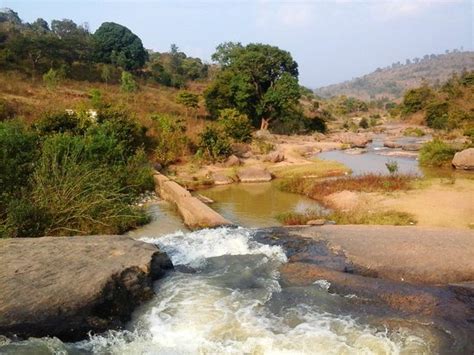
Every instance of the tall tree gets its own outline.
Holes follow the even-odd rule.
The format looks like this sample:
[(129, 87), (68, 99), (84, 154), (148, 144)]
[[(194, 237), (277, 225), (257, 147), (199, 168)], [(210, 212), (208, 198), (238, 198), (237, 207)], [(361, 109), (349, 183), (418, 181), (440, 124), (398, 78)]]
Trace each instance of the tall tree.
[(122, 67), (126, 70), (134, 70), (143, 67), (147, 58), (147, 53), (143, 46), (142, 42), (138, 36), (137, 36), (126, 27), (112, 22), (107, 22), (102, 24), (94, 34), (94, 38), (96, 43), (96, 50), (95, 54), (97, 59), (102, 62), (116, 64)]
[(206, 105), (211, 115), (216, 116), (219, 110), (226, 108), (235, 108), (250, 117), (255, 125), (259, 124), (262, 129), (268, 128), (269, 122), (278, 117), (288, 110), (297, 105), (301, 95), (298, 83), (298, 65), (293, 59), (290, 53), (273, 46), (261, 44), (250, 44), (244, 47), (239, 43), (228, 42), (218, 46), (212, 59), (219, 63), (222, 69), (218, 76), (205, 93)]

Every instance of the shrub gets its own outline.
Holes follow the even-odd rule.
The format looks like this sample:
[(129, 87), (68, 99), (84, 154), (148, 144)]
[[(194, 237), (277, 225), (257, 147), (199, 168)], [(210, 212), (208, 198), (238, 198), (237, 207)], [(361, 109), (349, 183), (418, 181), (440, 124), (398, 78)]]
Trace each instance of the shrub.
[[(82, 155), (83, 144), (78, 137), (72, 137), (64, 136), (60, 139), (53, 136), (44, 142), (43, 152), (33, 176), (32, 200), (39, 209), (46, 210), (51, 218), (51, 223), (47, 232), (51, 235), (98, 234), (114, 234), (121, 233), (146, 221), (146, 216), (144, 212), (130, 206), (134, 196), (122, 185), (112, 170), (106, 167), (98, 167), (85, 160)], [(70, 150), (64, 150), (68, 137)]]
[(13, 119), (16, 114), (16, 109), (8, 102), (6, 100), (0, 99), (0, 121), (6, 120)]
[(176, 102), (186, 107), (186, 110), (191, 109), (195, 109), (199, 107), (199, 96), (195, 94), (189, 92), (183, 91), (178, 94), (176, 98)]
[(198, 151), (198, 155), (202, 156), (204, 159), (212, 161), (219, 161), (223, 160), (229, 156), (232, 152), (231, 144), (229, 140), (222, 131), (218, 127), (214, 126), (207, 126), (204, 130), (199, 136)]
[(387, 169), (391, 175), (393, 175), (397, 173), (399, 168), (398, 166), (398, 162), (396, 161), (388, 161), (388, 162), (384, 164), (386, 165)]
[(426, 104), (432, 99), (434, 95), (432, 91), (429, 87), (425, 85), (419, 88), (409, 90), (405, 93), (401, 107), (402, 114), (406, 115), (417, 112), (425, 108)]
[(46, 209), (35, 206), (30, 200), (24, 199), (19, 200), (12, 200), (9, 204), (7, 209), (6, 230), (6, 236), (11, 237), (40, 237), (45, 235), (51, 223), (51, 218)]
[(425, 143), (420, 151), (419, 161), (420, 165), (429, 166), (441, 166), (450, 164), (456, 152), (454, 148), (438, 139), (433, 140), (433, 141)]
[(271, 143), (260, 137), (257, 137), (253, 139), (253, 143), (252, 144), (256, 151), (260, 154), (267, 154), (274, 150), (275, 148), (274, 144)]
[(448, 112), (449, 106), (447, 102), (431, 102), (426, 108), (426, 121), (428, 126), (435, 129), (446, 129), (448, 126)]
[(156, 147), (154, 151), (154, 159), (164, 166), (168, 165), (179, 160), (184, 154), (187, 146), (188, 140), (185, 134), (186, 130), (185, 123), (177, 117), (166, 115), (155, 115), (151, 117), (155, 124), (157, 130), (156, 135), (157, 138)]
[(51, 68), (48, 72), (43, 75), (43, 81), (48, 89), (48, 90), (52, 90), (56, 89), (60, 82), (62, 78), (61, 73)]
[(110, 109), (99, 110), (97, 117), (97, 122), (100, 126), (100, 130), (106, 135), (113, 135), (117, 140), (123, 146), (126, 157), (132, 156), (137, 150), (143, 147), (146, 149), (151, 148), (152, 142), (147, 136), (147, 128), (134, 120), (132, 118), (128, 112), (122, 110)]
[(40, 135), (47, 135), (57, 133), (71, 132), (76, 134), (80, 132), (80, 119), (76, 113), (69, 113), (65, 111), (60, 112), (46, 113), (34, 126)]
[(21, 124), (15, 121), (7, 121), (5, 122), (0, 122), (0, 219), (1, 217), (2, 204), (5, 209), (5, 205), (11, 196), (18, 196), (23, 187), (29, 186), (29, 178), (33, 170), (35, 162), (37, 158), (37, 145), (38, 141), (37, 137), (33, 132), (29, 131)]
[(367, 119), (367, 117), (366, 119), (365, 117), (361, 119), (359, 123), (359, 127), (365, 129), (367, 129), (369, 127), (369, 123)]
[(417, 137), (421, 137), (425, 135), (425, 132), (419, 128), (417, 127), (409, 127), (405, 129), (403, 133), (404, 136)]
[(237, 110), (233, 109), (225, 109), (220, 111), (218, 122), (222, 127), (224, 133), (229, 137), (233, 139), (238, 142), (247, 142), (251, 141), (252, 137), (252, 133), (253, 129), (250, 121), (246, 115), (240, 114)]
[(133, 93), (137, 91), (138, 91), (138, 86), (131, 73), (124, 71), (123, 71), (121, 75), (121, 90), (126, 93)]

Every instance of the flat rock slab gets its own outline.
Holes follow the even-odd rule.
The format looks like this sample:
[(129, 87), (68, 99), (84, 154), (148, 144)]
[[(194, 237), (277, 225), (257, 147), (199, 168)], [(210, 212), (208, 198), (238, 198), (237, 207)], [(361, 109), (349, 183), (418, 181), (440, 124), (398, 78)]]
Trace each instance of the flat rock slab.
[(424, 284), (444, 284), (474, 281), (474, 231), (468, 230), (455, 230), (443, 228), (431, 228), (404, 226), (338, 226), (324, 225), (326, 226), (287, 229), (293, 234), (304, 237), (308, 237), (326, 241), (331, 249), (344, 253), (361, 275), (378, 277), (392, 280)]
[(239, 178), (240, 182), (246, 183), (247, 182), (267, 182), (272, 180), (272, 176), (268, 170), (264, 168), (260, 167), (247, 167), (249, 168), (244, 168), (240, 170), (237, 174), (238, 178)]
[(85, 338), (88, 332), (102, 332), (108, 329), (119, 328), (128, 320), (135, 306), (153, 296), (152, 282), (163, 274), (164, 270), (173, 267), (168, 257), (155, 246), (123, 236), (85, 236), (81, 237), (54, 237), (11, 239), (0, 240), (0, 335), (27, 337), (55, 336), (67, 341)]

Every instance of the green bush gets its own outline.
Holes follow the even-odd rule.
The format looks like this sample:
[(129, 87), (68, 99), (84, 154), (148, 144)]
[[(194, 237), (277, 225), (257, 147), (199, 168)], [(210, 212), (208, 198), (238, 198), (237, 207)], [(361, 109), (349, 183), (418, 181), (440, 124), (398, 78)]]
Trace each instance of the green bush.
[(401, 112), (405, 115), (417, 112), (425, 108), (427, 104), (434, 96), (433, 91), (427, 86), (421, 86), (423, 87), (408, 90), (405, 94), (401, 106)]
[(199, 136), (198, 151), (198, 155), (202, 156), (204, 159), (212, 161), (221, 161), (230, 156), (232, 151), (230, 141), (222, 131), (218, 127), (214, 126), (207, 126), (203, 132)]
[(18, 196), (21, 190), (29, 185), (29, 178), (34, 168), (34, 164), (37, 158), (38, 142), (37, 136), (32, 132), (28, 131), (23, 125), (15, 121), (0, 122), (0, 219), (1, 217), (1, 211), (12, 196)]
[(433, 140), (433, 141), (425, 143), (420, 151), (420, 155), (419, 159), (420, 165), (427, 166), (438, 166), (438, 167), (451, 164), (451, 162), (456, 152), (454, 148), (449, 145), (438, 139)]
[(126, 93), (133, 93), (137, 91), (138, 91), (138, 85), (134, 79), (132, 74), (128, 72), (124, 71), (123, 71), (121, 75), (121, 90)]
[(4, 237), (40, 237), (45, 235), (51, 223), (51, 217), (46, 209), (35, 206), (29, 199), (22, 199), (20, 200), (12, 200), (9, 204), (7, 210), (7, 216)]
[(81, 124), (78, 115), (75, 113), (69, 113), (65, 111), (60, 112), (46, 113), (34, 126), (40, 135), (46, 135), (58, 133), (70, 132), (75, 134), (80, 133), (80, 128)]
[(48, 89), (49, 90), (53, 90), (57, 88), (62, 79), (62, 76), (60, 72), (51, 68), (50, 68), (48, 72), (43, 75), (43, 81)]
[(147, 128), (133, 119), (128, 112), (114, 109), (105, 109), (99, 111), (97, 115), (97, 124), (100, 125), (100, 130), (106, 135), (114, 136), (120, 144), (124, 147), (124, 151), (127, 157), (131, 156), (139, 149), (143, 147), (147, 150), (151, 148), (152, 144), (151, 140), (147, 135)]
[(168, 115), (155, 115), (151, 117), (156, 127), (156, 132), (157, 140), (154, 152), (154, 157), (155, 161), (165, 166), (177, 161), (184, 155), (187, 147), (188, 140), (185, 134), (186, 128), (184, 121), (176, 117)]
[(235, 109), (222, 109), (219, 115), (218, 122), (222, 127), (224, 133), (229, 137), (233, 139), (237, 142), (247, 142), (251, 141), (253, 128), (250, 121), (246, 115), (240, 113)]
[(447, 102), (433, 102), (426, 106), (426, 121), (428, 126), (435, 129), (444, 129), (448, 128), (448, 114), (449, 106)]
[(414, 137), (421, 137), (425, 135), (425, 132), (419, 128), (417, 127), (408, 127), (403, 131), (403, 135), (405, 136)]
[[(51, 223), (47, 232), (51, 235), (101, 234), (114, 234), (121, 233), (146, 221), (147, 218), (143, 211), (132, 207), (129, 203), (134, 200), (132, 193), (123, 186), (113, 170), (107, 167), (97, 167), (83, 158), (83, 142), (77, 137), (64, 136), (62, 137), (50, 137), (44, 143), (42, 155), (38, 162), (38, 166), (33, 175), (33, 189), (31, 195), (35, 205), (42, 210), (46, 210), (51, 218)], [(66, 139), (70, 139), (69, 144), (70, 149), (64, 150)]]

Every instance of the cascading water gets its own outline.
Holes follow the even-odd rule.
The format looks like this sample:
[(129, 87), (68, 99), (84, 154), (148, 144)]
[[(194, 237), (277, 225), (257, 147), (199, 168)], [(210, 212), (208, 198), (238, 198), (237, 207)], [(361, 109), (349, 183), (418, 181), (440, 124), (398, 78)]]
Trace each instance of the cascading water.
[(400, 330), (389, 330), (373, 326), (349, 314), (338, 313), (339, 305), (352, 302), (350, 298), (327, 293), (327, 282), (320, 281), (309, 287), (280, 288), (278, 267), (287, 260), (281, 247), (264, 245), (252, 239), (253, 230), (223, 228), (211, 230), (203, 230), (186, 234), (181, 232), (158, 238), (143, 238), (144, 242), (157, 243), (171, 258), (177, 270), (155, 283), (156, 297), (136, 311), (127, 329), (94, 336), (88, 340), (72, 344), (64, 344), (54, 339), (47, 339), (25, 342), (9, 350), (42, 349), (50, 353), (148, 354), (337, 354), (415, 354), (431, 352), (429, 341)]

